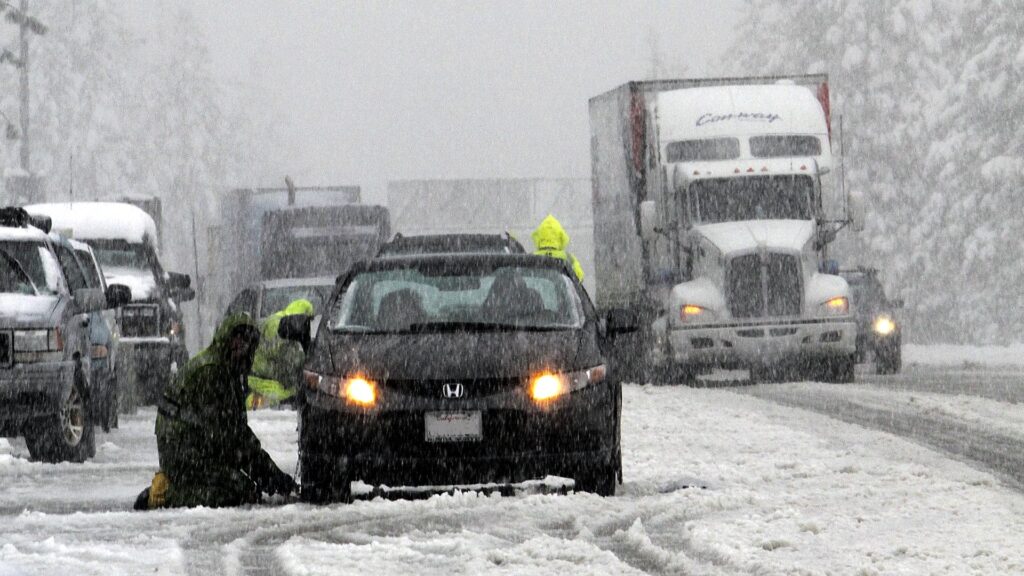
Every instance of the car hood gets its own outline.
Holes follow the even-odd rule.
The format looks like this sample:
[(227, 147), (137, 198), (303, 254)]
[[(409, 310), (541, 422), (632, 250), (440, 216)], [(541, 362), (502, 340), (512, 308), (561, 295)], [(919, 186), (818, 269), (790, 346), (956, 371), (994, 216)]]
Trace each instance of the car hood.
[(744, 252), (762, 248), (789, 251), (800, 251), (814, 234), (814, 222), (807, 220), (752, 220), (700, 225), (694, 229), (714, 244), (725, 255)]
[(364, 334), (330, 334), (329, 339), (332, 366), (327, 369), (340, 376), (358, 371), (372, 378), (400, 380), (479, 379), (522, 377), (543, 370), (570, 370), (582, 368), (575, 365), (581, 344), (580, 330), (538, 332), (463, 332), (384, 335)]
[(55, 326), (61, 311), (62, 297), (54, 295), (29, 295), (0, 293), (0, 327), (6, 328), (19, 327), (44, 327)]

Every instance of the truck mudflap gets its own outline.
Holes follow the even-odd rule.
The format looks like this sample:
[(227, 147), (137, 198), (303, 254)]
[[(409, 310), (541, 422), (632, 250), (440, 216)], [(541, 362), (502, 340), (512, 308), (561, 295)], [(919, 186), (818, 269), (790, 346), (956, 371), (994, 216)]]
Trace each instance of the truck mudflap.
[(847, 357), (856, 352), (856, 321), (851, 317), (841, 318), (781, 320), (764, 322), (743, 322), (673, 327), (668, 334), (672, 360), (676, 363), (692, 366), (721, 367), (727, 368), (791, 362), (796, 359)]

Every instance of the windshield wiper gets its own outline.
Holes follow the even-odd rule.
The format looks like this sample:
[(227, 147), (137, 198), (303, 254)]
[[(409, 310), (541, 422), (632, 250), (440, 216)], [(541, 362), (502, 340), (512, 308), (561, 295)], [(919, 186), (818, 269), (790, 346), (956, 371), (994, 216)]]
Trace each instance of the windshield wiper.
[(537, 325), (488, 322), (479, 322), (454, 321), (450, 322), (431, 322), (413, 323), (401, 332), (459, 332), (463, 331), (472, 332), (507, 331), (548, 331), (569, 330), (574, 328), (569, 326), (551, 325)]

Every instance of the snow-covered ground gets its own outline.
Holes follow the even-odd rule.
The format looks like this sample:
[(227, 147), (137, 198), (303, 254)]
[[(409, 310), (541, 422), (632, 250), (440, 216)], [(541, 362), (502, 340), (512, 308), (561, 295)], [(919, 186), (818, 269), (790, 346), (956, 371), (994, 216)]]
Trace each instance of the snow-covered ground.
[[(464, 574), (987, 574), (1024, 572), (1024, 496), (984, 473), (906, 440), (726, 390), (627, 386), (623, 396), (625, 482), (614, 499), (582, 494), (557, 495), (528, 490), (513, 497), (466, 492), (415, 500), (364, 500), (348, 506), (269, 505), (235, 510), (180, 510), (139, 513), (127, 511), (135, 495), (148, 481), (156, 465), (151, 411), (126, 419), (121, 430), (99, 437), (102, 445), (94, 462), (83, 465), (46, 465), (26, 462), (23, 442), (0, 442), (0, 573), (155, 574), (213, 573)], [(294, 413), (266, 411), (255, 414), (253, 424), (283, 467), (292, 471), (296, 462)], [(970, 405), (971, 413), (986, 419), (993, 409), (983, 402)]]
[(1024, 345), (1019, 343), (1003, 346), (938, 345), (925, 345), (903, 344), (904, 363), (932, 366), (957, 367), (975, 367), (979, 366), (998, 367), (1024, 367)]

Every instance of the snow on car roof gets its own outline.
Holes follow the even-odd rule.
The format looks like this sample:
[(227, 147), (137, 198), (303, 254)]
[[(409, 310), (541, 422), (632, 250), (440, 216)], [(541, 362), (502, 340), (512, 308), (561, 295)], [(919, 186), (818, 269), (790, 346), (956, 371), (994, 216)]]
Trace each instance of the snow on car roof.
[(152, 243), (157, 244), (156, 224), (150, 215), (134, 205), (114, 202), (77, 202), (67, 203), (36, 204), (24, 207), (31, 214), (50, 216), (53, 223), (53, 229), (80, 240), (97, 240), (101, 239), (122, 240), (132, 243), (142, 243), (148, 235)]
[(45, 241), (48, 237), (46, 233), (39, 229), (31, 226), (25, 228), (0, 226), (0, 240), (7, 241)]
[(807, 87), (792, 85), (742, 85), (687, 88), (662, 92), (657, 95), (656, 106), (661, 142), (712, 137), (763, 134), (795, 134), (826, 135), (828, 130), (823, 110), (815, 95)]

